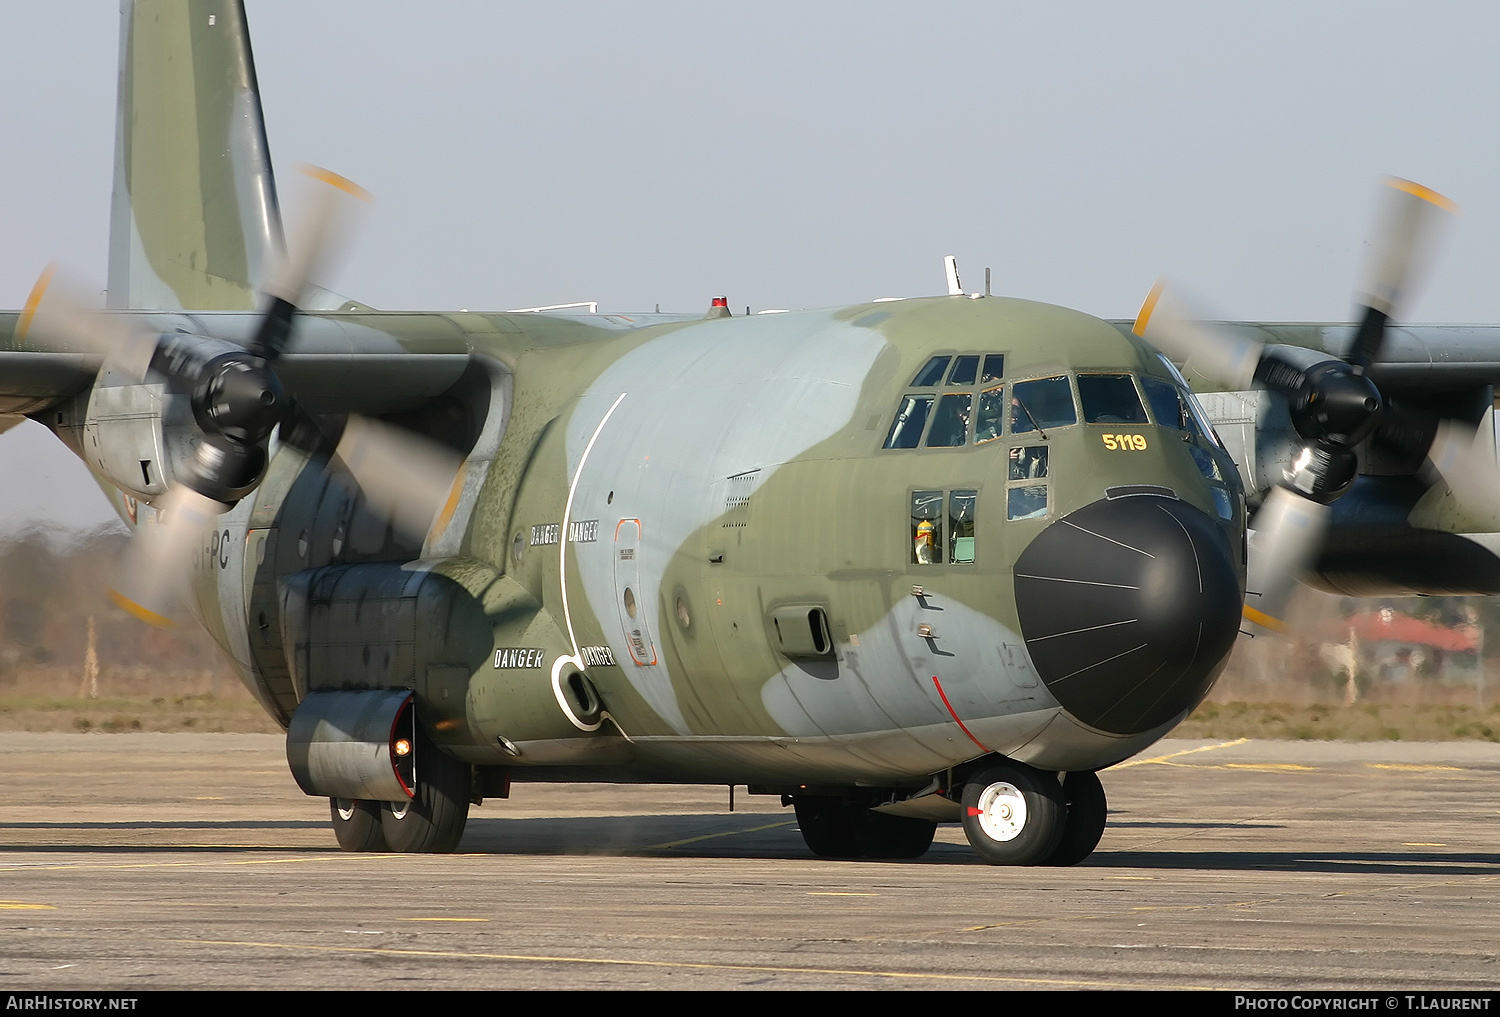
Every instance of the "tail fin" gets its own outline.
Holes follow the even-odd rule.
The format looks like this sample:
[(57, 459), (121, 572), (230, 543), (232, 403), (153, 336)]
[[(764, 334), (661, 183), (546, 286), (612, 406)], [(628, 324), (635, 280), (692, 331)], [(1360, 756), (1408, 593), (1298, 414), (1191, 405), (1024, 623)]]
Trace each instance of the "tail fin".
[(108, 278), (108, 303), (110, 307), (162, 309), (253, 309), (265, 267), (285, 245), (242, 0), (123, 0), (121, 17), (120, 70)]

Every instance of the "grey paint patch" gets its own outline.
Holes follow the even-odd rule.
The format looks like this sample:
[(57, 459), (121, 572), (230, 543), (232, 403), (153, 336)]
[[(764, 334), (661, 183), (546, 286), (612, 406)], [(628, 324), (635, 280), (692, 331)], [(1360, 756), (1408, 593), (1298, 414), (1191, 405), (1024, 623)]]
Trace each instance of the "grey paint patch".
[[(639, 578), (644, 590), (659, 590), (665, 567), (691, 534), (724, 513), (723, 500), (714, 500), (715, 485), (727, 477), (756, 469), (748, 494), (759, 488), (780, 464), (797, 457), (850, 423), (864, 378), (886, 344), (882, 335), (835, 320), (828, 311), (780, 315), (773, 329), (763, 319), (729, 318), (684, 328), (644, 344), (608, 368), (585, 393), (568, 423), (567, 448), (570, 478), (601, 419), (621, 392), (627, 395), (597, 440), (575, 494), (573, 517), (606, 519), (609, 536), (592, 545), (571, 545), (569, 553), (579, 564), (588, 605), (604, 624), (618, 660), (631, 660), (624, 633), (611, 627), (617, 596), (610, 559), (618, 520), (640, 519)], [(685, 735), (689, 729), (663, 661), (653, 666), (627, 665), (624, 673), (638, 692), (674, 730)], [(655, 595), (636, 601), (649, 631), (662, 631)]]
[[(937, 640), (928, 641), (917, 634), (917, 626), (935, 616), (912, 597), (899, 602), (877, 625), (858, 634), (858, 643), (841, 645), (835, 680), (817, 677), (793, 663), (763, 685), (762, 700), (769, 714), (790, 733), (807, 736), (881, 732), (886, 746), (905, 759), (918, 747), (921, 755), (937, 754), (951, 764), (976, 756), (982, 751), (952, 718), (931, 678), (936, 676), (956, 716), (989, 749), (1002, 752), (1032, 737), (1059, 704), (1038, 681), (1020, 636), (996, 620), (929, 589), (927, 600), (943, 605)], [(903, 738), (918, 745), (897, 747)]]

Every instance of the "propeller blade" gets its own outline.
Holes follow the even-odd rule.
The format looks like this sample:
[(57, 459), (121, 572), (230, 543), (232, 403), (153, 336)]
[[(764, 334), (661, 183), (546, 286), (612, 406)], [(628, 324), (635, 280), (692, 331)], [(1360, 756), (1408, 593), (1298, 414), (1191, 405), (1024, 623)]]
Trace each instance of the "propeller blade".
[(31, 341), (51, 351), (80, 353), (102, 358), (105, 368), (139, 382), (144, 380), (159, 339), (155, 334), (135, 331), (121, 318), (90, 307), (78, 285), (58, 279), (57, 266), (53, 264), (44, 269), (28, 297), (17, 323), (16, 340), (18, 344)]
[(1165, 280), (1158, 280), (1150, 292), (1133, 326), (1133, 332), (1157, 347), (1170, 358), (1184, 364), (1188, 372), (1213, 380), (1231, 390), (1245, 390), (1251, 387), (1264, 348), (1260, 343), (1243, 339), (1212, 327), (1197, 319), (1183, 301), (1166, 291)]
[(1328, 525), (1329, 508), (1279, 486), (1272, 489), (1255, 519), (1257, 526), (1250, 534), (1246, 599), (1243, 612), (1245, 618), (1262, 629), (1279, 632), (1286, 630), (1285, 609), (1299, 576), (1311, 566), (1322, 544)]
[(198, 545), (203, 529), (230, 507), (178, 483), (159, 500), (156, 521), (139, 523), (109, 595), (114, 603), (137, 618), (159, 627), (173, 627), (171, 613), (178, 598), (184, 592), (191, 554)]
[(456, 507), (463, 480), (463, 457), (450, 448), (405, 429), (369, 417), (350, 416), (334, 452), (334, 460), (348, 471), (372, 507), (389, 515), (402, 532), (414, 538), (424, 538), (432, 529), (442, 530)]
[(303, 304), (312, 287), (327, 277), (348, 249), (362, 212), (372, 199), (369, 193), (343, 176), (318, 167), (304, 166), (300, 171), (320, 185), (314, 188), (306, 211), (297, 221), (284, 258), (268, 275), (264, 291), (271, 299), (260, 329), (249, 347), (251, 352), (273, 362), (282, 352), (290, 336), (292, 317)]
[(1388, 321), (1398, 316), (1423, 279), (1432, 260), (1443, 229), (1458, 209), (1454, 203), (1437, 192), (1408, 180), (1387, 177), (1358, 299), (1366, 309), (1347, 362), (1363, 368), (1378, 360)]

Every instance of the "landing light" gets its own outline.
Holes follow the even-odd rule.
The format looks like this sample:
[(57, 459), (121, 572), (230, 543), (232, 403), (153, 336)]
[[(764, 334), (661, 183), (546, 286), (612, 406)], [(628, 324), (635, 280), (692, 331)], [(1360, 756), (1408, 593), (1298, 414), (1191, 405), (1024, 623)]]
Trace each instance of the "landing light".
[(410, 740), (405, 738), (399, 738), (394, 743), (393, 748), (397, 757), (404, 757), (410, 754), (412, 747)]

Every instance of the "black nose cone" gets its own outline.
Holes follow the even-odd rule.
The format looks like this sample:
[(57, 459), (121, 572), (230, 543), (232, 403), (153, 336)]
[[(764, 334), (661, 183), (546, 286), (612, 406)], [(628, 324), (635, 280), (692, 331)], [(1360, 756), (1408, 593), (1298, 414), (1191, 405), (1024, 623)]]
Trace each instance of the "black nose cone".
[(1180, 501), (1156, 495), (1099, 500), (1062, 518), (1038, 535), (1015, 563), (1015, 580), (1019, 618), (1027, 647), (1043, 681), (1064, 709), (1084, 723), (1110, 733), (1135, 734), (1162, 725), (1198, 702), (1234, 643), (1241, 615), (1242, 596), (1229, 542), (1222, 529), (1204, 513)]

